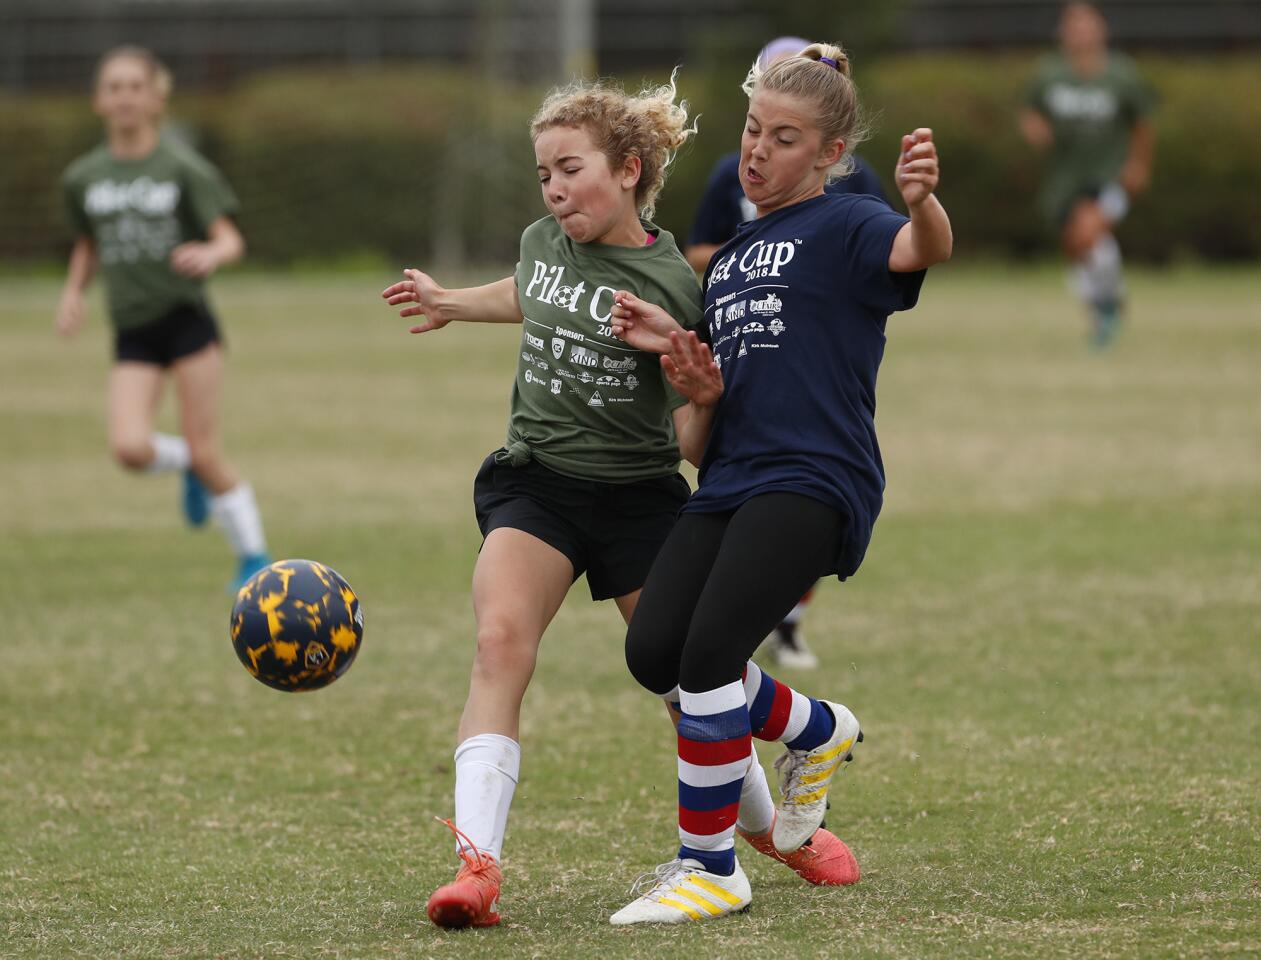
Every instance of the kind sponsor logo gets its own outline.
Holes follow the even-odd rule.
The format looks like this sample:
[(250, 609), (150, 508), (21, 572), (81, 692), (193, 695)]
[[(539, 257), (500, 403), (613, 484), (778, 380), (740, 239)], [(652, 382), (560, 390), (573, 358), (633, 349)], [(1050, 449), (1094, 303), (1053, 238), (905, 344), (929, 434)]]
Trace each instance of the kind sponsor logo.
[(726, 308), (725, 321), (730, 322), (740, 320), (745, 316), (746, 310), (746, 301), (742, 300), (731, 304)]
[(570, 350), (569, 361), (574, 364), (585, 367), (596, 367), (599, 365), (600, 355), (594, 351), (578, 345), (573, 345)]

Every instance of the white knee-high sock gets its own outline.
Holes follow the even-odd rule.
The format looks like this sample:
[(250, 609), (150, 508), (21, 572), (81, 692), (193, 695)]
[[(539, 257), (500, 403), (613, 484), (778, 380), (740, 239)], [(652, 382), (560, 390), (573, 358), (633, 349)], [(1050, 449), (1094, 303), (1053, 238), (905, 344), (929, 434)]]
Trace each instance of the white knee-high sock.
[[(462, 742), (455, 751), (455, 824), (482, 852), (500, 861), (510, 807), (520, 771), (520, 744), (508, 737), (494, 734), (480, 734)], [(457, 852), (462, 845), (457, 840)]]
[(190, 455), (188, 445), (184, 437), (156, 432), (151, 436), (151, 442), (154, 452), (154, 460), (145, 468), (147, 473), (155, 473), (186, 470), (190, 465)]
[(1086, 263), (1090, 278), (1091, 302), (1112, 305), (1116, 304), (1123, 296), (1122, 261), (1120, 247), (1114, 235), (1105, 232), (1098, 239), (1087, 254)]
[(241, 482), (236, 487), (211, 499), (212, 514), (220, 524), (231, 547), (238, 556), (249, 556), (267, 553), (261, 519), (252, 488), (247, 482)]
[(771, 830), (774, 821), (775, 807), (769, 788), (765, 772), (758, 758), (756, 750), (752, 750), (749, 765), (742, 787), (736, 825), (742, 830), (751, 834), (763, 834)]

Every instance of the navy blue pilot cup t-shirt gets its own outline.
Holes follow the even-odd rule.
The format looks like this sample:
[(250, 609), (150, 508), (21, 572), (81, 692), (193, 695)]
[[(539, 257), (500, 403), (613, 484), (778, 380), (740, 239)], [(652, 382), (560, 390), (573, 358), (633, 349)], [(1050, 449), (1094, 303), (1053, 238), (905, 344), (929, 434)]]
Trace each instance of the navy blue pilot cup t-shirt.
[(834, 572), (844, 579), (859, 568), (883, 500), (884, 472), (874, 425), (877, 371), (883, 355), (887, 315), (915, 306), (925, 273), (891, 273), (887, 264), (894, 238), (909, 219), (869, 196), (824, 194), (749, 222), (713, 257), (705, 277), (705, 312), (710, 344), (726, 385), (699, 471), (699, 488), (684, 509), (690, 513), (732, 511), (757, 493), (794, 492), (822, 501), (848, 515), (850, 529)]

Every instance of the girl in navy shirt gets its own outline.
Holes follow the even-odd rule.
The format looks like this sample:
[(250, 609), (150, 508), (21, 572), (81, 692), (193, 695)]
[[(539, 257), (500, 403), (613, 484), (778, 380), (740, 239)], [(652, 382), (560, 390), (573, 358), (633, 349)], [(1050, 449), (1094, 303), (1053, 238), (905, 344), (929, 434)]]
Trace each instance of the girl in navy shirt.
[[(701, 456), (699, 487), (658, 554), (629, 627), (626, 660), (637, 681), (655, 693), (678, 699), (680, 854), (649, 877), (644, 894), (612, 917), (613, 923), (672, 922), (715, 917), (744, 908), (751, 899), (748, 882), (734, 857), (732, 798), (738, 799), (743, 769), (732, 761), (782, 708), (776, 682), (744, 666), (756, 646), (817, 577), (833, 572), (844, 580), (861, 565), (882, 500), (884, 473), (874, 427), (875, 387), (889, 313), (914, 307), (926, 268), (949, 258), (953, 244), (949, 218), (935, 197), (939, 165), (930, 129), (904, 135), (895, 181), (910, 214), (909, 220), (871, 197), (827, 195), (824, 187), (863, 136), (863, 119), (845, 53), (837, 46), (815, 44), (761, 72), (756, 64), (744, 86), (751, 99), (741, 146), (740, 181), (759, 214), (712, 258), (704, 279), (707, 343), (682, 330), (666, 313), (628, 294), (618, 293), (614, 329), (643, 341), (648, 330), (657, 335), (666, 375), (693, 408), (679, 443), (686, 457)], [(861, 736), (857, 718), (841, 704), (802, 697), (790, 707), (805, 724), (780, 761), (781, 794), (772, 840), (784, 854), (799, 849), (823, 820), (830, 780)]]

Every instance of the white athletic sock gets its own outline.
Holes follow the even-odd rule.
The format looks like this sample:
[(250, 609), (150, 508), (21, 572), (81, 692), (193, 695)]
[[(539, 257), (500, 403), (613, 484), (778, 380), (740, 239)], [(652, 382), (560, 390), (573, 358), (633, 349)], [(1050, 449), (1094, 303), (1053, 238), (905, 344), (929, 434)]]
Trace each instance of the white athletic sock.
[(151, 436), (151, 442), (154, 452), (154, 458), (146, 468), (146, 472), (155, 473), (186, 470), (190, 464), (190, 455), (187, 442), (183, 437), (156, 432)]
[(748, 833), (763, 834), (771, 830), (774, 820), (775, 806), (769, 788), (765, 772), (754, 749), (751, 753), (748, 770), (743, 781), (737, 817), (737, 826)]
[[(500, 861), (509, 811), (520, 770), (520, 744), (508, 737), (494, 734), (480, 734), (463, 741), (455, 750), (455, 825), (483, 852)], [(462, 845), (457, 840), (457, 853)]]
[(1116, 238), (1110, 233), (1105, 233), (1100, 236), (1087, 255), (1086, 267), (1090, 277), (1089, 283), (1091, 291), (1090, 299), (1092, 303), (1116, 304), (1123, 294), (1123, 285), (1121, 269), (1122, 263), (1121, 252)]
[(266, 546), (261, 519), (251, 485), (242, 481), (236, 487), (211, 499), (212, 514), (220, 524), (231, 547), (238, 556), (252, 556), (266, 553)]

